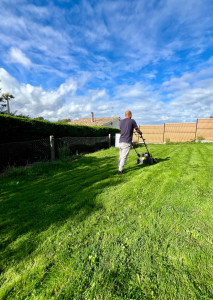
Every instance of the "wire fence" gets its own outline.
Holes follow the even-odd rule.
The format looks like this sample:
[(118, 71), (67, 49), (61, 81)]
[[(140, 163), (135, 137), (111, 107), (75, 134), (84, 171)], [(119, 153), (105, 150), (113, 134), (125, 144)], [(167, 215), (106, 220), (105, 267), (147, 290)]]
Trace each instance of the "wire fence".
[(49, 138), (30, 141), (0, 144), (0, 170), (4, 169), (11, 166), (22, 166), (36, 162), (49, 161), (54, 159), (58, 159), (65, 156), (69, 156), (77, 154), (84, 154), (93, 152), (101, 149), (105, 149), (111, 146), (115, 138), (110, 136), (98, 137), (71, 137), (55, 138), (53, 144), (51, 144), (51, 139)]

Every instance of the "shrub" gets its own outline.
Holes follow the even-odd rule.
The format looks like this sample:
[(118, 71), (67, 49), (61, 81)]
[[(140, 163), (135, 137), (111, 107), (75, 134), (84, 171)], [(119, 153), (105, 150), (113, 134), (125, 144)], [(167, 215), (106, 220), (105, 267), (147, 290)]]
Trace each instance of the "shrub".
[(58, 153), (59, 159), (63, 160), (69, 156), (70, 154), (70, 148), (68, 146), (64, 146), (58, 149)]
[(203, 136), (198, 136), (197, 139), (198, 143), (202, 143), (200, 142), (205, 139), (204, 138)]
[(1, 138), (0, 143), (6, 143), (20, 141), (26, 141), (39, 139), (46, 138), (53, 134), (55, 138), (70, 136), (73, 137), (91, 137), (106, 136), (110, 134), (114, 135), (119, 132), (119, 129), (107, 127), (75, 125), (72, 125), (63, 123), (53, 122), (23, 118), (6, 115), (0, 114), (0, 118)]

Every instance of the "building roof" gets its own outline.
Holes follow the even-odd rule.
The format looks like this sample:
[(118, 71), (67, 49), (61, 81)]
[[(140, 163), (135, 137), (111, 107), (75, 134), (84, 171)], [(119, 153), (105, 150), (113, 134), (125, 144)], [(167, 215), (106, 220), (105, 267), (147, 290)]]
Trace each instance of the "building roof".
[(103, 117), (95, 118), (94, 116), (93, 120), (94, 119), (93, 123), (91, 120), (91, 116), (90, 118), (84, 118), (77, 120), (72, 121), (67, 124), (71, 124), (81, 125), (94, 126), (102, 126), (106, 125), (113, 121), (119, 119), (120, 121), (120, 118), (118, 117)]

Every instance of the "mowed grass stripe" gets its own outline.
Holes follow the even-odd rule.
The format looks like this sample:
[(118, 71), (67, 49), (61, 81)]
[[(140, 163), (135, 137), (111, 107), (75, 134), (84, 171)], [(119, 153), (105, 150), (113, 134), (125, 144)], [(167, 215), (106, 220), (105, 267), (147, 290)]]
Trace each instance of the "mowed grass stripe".
[[(212, 145), (192, 144), (150, 145), (150, 152), (160, 160), (158, 164), (146, 167), (135, 165), (136, 156), (133, 151), (129, 155), (125, 176), (116, 176), (118, 151), (114, 149), (98, 152), (86, 157), (81, 166), (81, 160), (74, 165), (60, 167), (60, 173), (56, 168), (42, 176), (42, 168), (39, 175), (34, 174), (29, 187), (29, 176), (23, 174), (20, 179), (22, 190), (17, 191), (20, 197), (16, 198), (15, 182), (16, 178), (10, 177), (10, 182), (4, 181), (4, 189), (13, 192), (10, 201), (13, 205), (4, 204), (6, 225), (3, 231), (3, 237), (8, 239), (8, 244), (2, 244), (2, 253), (1, 297), (11, 298), (48, 299), (52, 298), (63, 299), (198, 299), (202, 297), (207, 299), (212, 297), (212, 257), (211, 253), (212, 239), (212, 223), (209, 219), (212, 209), (212, 182), (207, 168), (213, 165), (211, 155), (206, 161), (206, 167), (202, 168), (205, 156), (210, 154), (213, 149)], [(21, 216), (26, 218), (20, 225), (20, 218), (16, 218), (16, 212), (21, 213), (20, 206), (27, 209)], [(37, 209), (34, 217), (27, 217), (29, 211), (33, 211), (32, 206)], [(43, 189), (38, 198), (33, 196), (33, 204), (29, 197)], [(44, 192), (47, 187), (54, 189), (54, 193), (50, 194)], [(21, 226), (19, 230), (11, 229), (11, 225)], [(15, 205), (17, 198), (19, 203), (19, 211)], [(86, 162), (90, 161), (89, 166), (85, 168)], [(10, 212), (11, 206), (15, 212)], [(196, 171), (200, 166), (201, 172)], [(4, 203), (8, 200), (4, 197)], [(37, 225), (33, 224), (37, 219)]]

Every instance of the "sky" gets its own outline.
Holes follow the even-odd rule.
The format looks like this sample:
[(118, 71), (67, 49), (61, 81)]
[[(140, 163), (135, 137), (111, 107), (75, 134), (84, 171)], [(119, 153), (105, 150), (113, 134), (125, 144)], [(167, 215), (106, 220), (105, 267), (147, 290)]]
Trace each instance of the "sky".
[(133, 117), (139, 125), (158, 124), (180, 122), (196, 122), (196, 118), (207, 118), (213, 116), (213, 0), (109, 0), (105, 1), (81, 0), (72, 1), (64, 0), (43, 1), (17, 0), (0, 0), (0, 84), (1, 92), (8, 92), (14, 95), (15, 99), (10, 102), (11, 111), (29, 116), (33, 118), (41, 116), (50, 121), (55, 121), (67, 118), (73, 120), (90, 116), (90, 112), (94, 112), (94, 117), (107, 117), (116, 116), (124, 118), (124, 112), (128, 109), (132, 111)]

